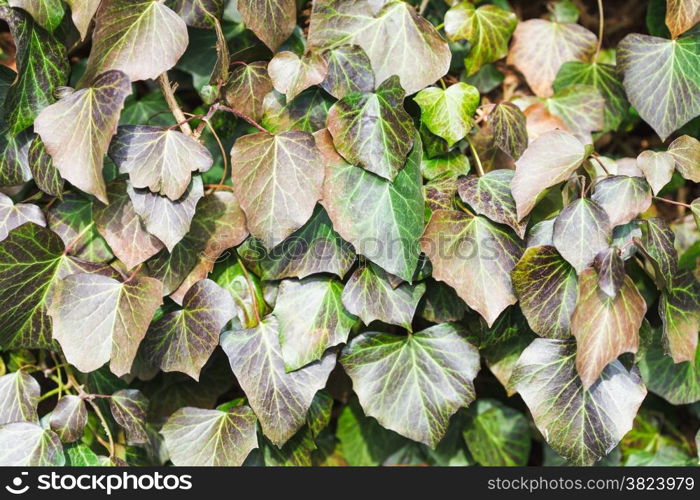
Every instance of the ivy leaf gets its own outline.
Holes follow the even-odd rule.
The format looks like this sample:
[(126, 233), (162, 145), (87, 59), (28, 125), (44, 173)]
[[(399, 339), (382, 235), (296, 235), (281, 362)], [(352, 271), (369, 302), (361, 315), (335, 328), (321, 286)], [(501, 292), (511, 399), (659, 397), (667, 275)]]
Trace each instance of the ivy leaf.
[(595, 384), (586, 389), (577, 374), (575, 364), (576, 346), (573, 341), (537, 339), (522, 353), (510, 381), (530, 409), (536, 425), (547, 441), (557, 453), (576, 465), (590, 465), (609, 453), (632, 427), (633, 420), (647, 392), (636, 371), (629, 371), (617, 360), (606, 366)]
[(614, 299), (624, 284), (625, 278), (625, 273), (624, 262), (617, 247), (610, 247), (599, 252), (594, 259), (593, 266), (598, 275), (598, 286), (605, 294)]
[(582, 163), (588, 155), (586, 147), (574, 136), (561, 130), (554, 130), (543, 134), (531, 143), (516, 163), (516, 170), (511, 185), (512, 193), (516, 203), (518, 220), (522, 220), (534, 207), (541, 192), (548, 188), (566, 180)]
[(266, 95), (273, 90), (273, 85), (267, 70), (268, 62), (263, 61), (242, 65), (237, 65), (231, 71), (230, 78), (223, 90), (226, 103), (235, 110), (256, 121), (262, 120), (263, 114), (263, 101)]
[(636, 353), (639, 343), (639, 331), (647, 308), (644, 300), (631, 278), (626, 276), (618, 295), (613, 299), (601, 290), (598, 284), (599, 278), (597, 272), (591, 267), (580, 273), (578, 297), (571, 321), (571, 332), (577, 341), (576, 366), (584, 388), (588, 389), (596, 382), (606, 366), (624, 352)]
[(700, 141), (693, 137), (684, 135), (674, 140), (669, 146), (668, 153), (672, 155), (676, 163), (676, 168), (683, 177), (694, 182), (700, 182)]
[(463, 177), (458, 180), (458, 192), (461, 199), (472, 207), (477, 214), (486, 216), (495, 222), (505, 224), (512, 228), (520, 238), (524, 239), (528, 221), (526, 216), (521, 222), (517, 217), (516, 206), (510, 187), (515, 171), (504, 169), (488, 171), (484, 176), (471, 175), (467, 177)]
[(560, 68), (553, 83), (553, 88), (556, 93), (568, 87), (579, 84), (592, 86), (597, 89), (605, 101), (604, 120), (604, 130), (617, 130), (628, 114), (629, 104), (626, 99), (625, 90), (614, 66), (598, 62), (590, 62), (570, 61), (564, 63)]
[(98, 79), (99, 75), (109, 70), (118, 70), (126, 74), (131, 81), (154, 79), (175, 65), (186, 50), (189, 41), (185, 22), (160, 0), (110, 0), (101, 2), (95, 18), (95, 28), (92, 35), (92, 47), (85, 72), (78, 83), (78, 87), (83, 87)]
[(275, 308), (273, 312), (279, 323), (279, 340), (285, 368), (288, 372), (296, 370), (322, 358), (325, 351), (329, 348), (347, 341), (348, 336), (356, 318), (346, 311), (341, 300), (343, 285), (339, 281), (322, 277), (310, 277), (302, 280), (283, 280), (280, 284)]
[(199, 381), (200, 370), (211, 356), (219, 341), (219, 335), (224, 327), (236, 314), (236, 307), (230, 294), (214, 282), (207, 279), (195, 283), (185, 294), (182, 309), (168, 313), (152, 324), (143, 343), (150, 360), (165, 372), (180, 371)]
[(437, 323), (461, 321), (468, 309), (466, 305), (451, 287), (441, 282), (430, 280), (427, 284), (426, 290), (419, 308), (419, 313), (422, 318), (433, 323)]
[(243, 327), (248, 328), (255, 326), (259, 321), (255, 314), (264, 315), (270, 312), (265, 301), (263, 285), (256, 275), (248, 272), (242, 262), (224, 261), (221, 266), (216, 266), (211, 278), (231, 295), (237, 308), (237, 317)]
[(147, 126), (121, 126), (109, 149), (109, 155), (119, 168), (120, 173), (128, 173), (132, 184), (136, 188), (148, 188), (152, 191), (163, 194), (173, 201), (177, 201), (184, 195), (191, 180), (191, 171), (207, 172), (212, 165), (213, 160), (208, 150), (194, 139), (179, 131)]
[(176, 244), (182, 240), (189, 231), (198, 201), (203, 197), (204, 191), (201, 177), (195, 176), (192, 180), (182, 197), (176, 201), (172, 201), (168, 198), (152, 192), (147, 189), (134, 189), (130, 182), (127, 186), (127, 191), (135, 212), (139, 215), (147, 231), (164, 243), (168, 251), (172, 252)]
[(554, 245), (558, 251), (576, 270), (580, 274), (593, 260), (598, 253), (609, 246), (611, 238), (612, 228), (609, 217), (602, 207), (593, 201), (582, 198), (576, 200), (564, 208), (554, 222), (553, 239)]
[(96, 263), (110, 262), (115, 258), (109, 247), (96, 228), (93, 216), (93, 201), (78, 194), (67, 194), (62, 201), (51, 206), (48, 212), (48, 220), (49, 228), (59, 236), (65, 245), (70, 247), (67, 254)]
[(586, 138), (586, 143), (593, 142), (589, 139), (591, 132), (602, 131), (605, 127), (605, 101), (601, 93), (594, 86), (579, 84), (573, 84), (557, 91), (545, 101), (546, 109), (555, 116), (561, 119), (568, 129), (577, 135)]
[(319, 53), (306, 53), (301, 58), (293, 52), (285, 51), (276, 53), (268, 65), (268, 71), (274, 87), (279, 92), (286, 95), (287, 101), (291, 101), (304, 90), (310, 87), (321, 83), (325, 79), (328, 69), (325, 59)]
[(119, 71), (108, 71), (98, 76), (90, 87), (76, 91), (44, 109), (37, 118), (34, 124), (35, 131), (40, 136), (62, 177), (81, 190), (94, 195), (104, 203), (108, 203), (106, 190), (102, 172), (104, 156), (108, 149), (110, 140), (115, 132), (124, 100), (131, 92), (131, 85), (127, 75)]
[(51, 321), (46, 312), (46, 303), (50, 296), (50, 292), (57, 275), (62, 260), (64, 247), (59, 237), (51, 231), (30, 222), (23, 225), (11, 232), (6, 239), (0, 242), (0, 289), (5, 291), (0, 295), (0, 307), (5, 319), (0, 326), (0, 345), (5, 349), (30, 348), (52, 348), (51, 329)]
[(11, 198), (0, 192), (0, 241), (4, 240), (12, 230), (28, 222), (32, 222), (41, 226), (46, 226), (46, 221), (43, 213), (40, 208), (35, 205), (23, 203), (14, 204)]
[(225, 411), (194, 408), (190, 407), (182, 408), (171, 415), (161, 431), (173, 464), (177, 466), (241, 466), (250, 451), (257, 447), (256, 418), (251, 408), (247, 406), (236, 406)]
[(30, 16), (21, 10), (13, 9), (6, 5), (0, 5), (0, 18), (8, 24), (17, 51), (15, 56), (18, 73), (14, 83), (8, 90), (4, 105), (5, 109), (5, 120), (11, 136), (15, 136), (32, 124), (39, 113), (55, 101), (53, 93), (56, 88), (65, 84), (69, 73), (69, 66), (65, 47), (51, 34), (34, 22)]
[(293, 372), (287, 373), (279, 344), (279, 325), (275, 316), (268, 316), (254, 328), (223, 332), (221, 339), (221, 346), (229, 358), (231, 367), (259, 420), (264, 434), (274, 444), (279, 447), (289, 440), (304, 424), (307, 412), (317, 391), (324, 387), (327, 379), (335, 364), (336, 354), (330, 349), (320, 360)]
[[(365, 51), (371, 62), (376, 82), (383, 82), (392, 75), (399, 75), (401, 86), (410, 95), (431, 84), (448, 72), (451, 56), (448, 45), (431, 23), (418, 15), (414, 7), (404, 2), (392, 0), (385, 3), (378, 12), (372, 8), (372, 0), (318, 0), (313, 3), (308, 42), (312, 48), (329, 49), (348, 44), (358, 45)], [(419, 60), (421, 65), (414, 64)]]
[(391, 277), (381, 268), (371, 263), (357, 269), (351, 276), (342, 292), (342, 303), (349, 312), (359, 317), (366, 326), (378, 319), (385, 323), (399, 325), (410, 331), (416, 309), (426, 287), (424, 283), (413, 285), (404, 282), (397, 286), (392, 286)]
[(694, 219), (697, 227), (700, 229), (700, 198), (697, 198), (691, 202), (690, 209)]
[(404, 166), (406, 158), (412, 147), (415, 130), (412, 119), (403, 109), (404, 92), (399, 83), (398, 77), (393, 76), (381, 84), (374, 93), (351, 93), (333, 105), (329, 111), (327, 125), (336, 149), (349, 163), (360, 166), (367, 170), (392, 181)]
[(670, 154), (666, 152), (657, 152), (648, 150), (642, 152), (637, 158), (636, 165), (644, 174), (652, 189), (655, 196), (664, 186), (670, 182), (674, 170), (675, 164), (674, 157)]
[(6, 424), (16, 422), (38, 422), (39, 418), (37, 412), (37, 408), (41, 393), (41, 389), (35, 378), (22, 371), (18, 371), (0, 376), (0, 399), (4, 403), (0, 409), (0, 426)]
[(567, 262), (562, 257), (553, 246), (534, 246), (527, 249), (512, 271), (513, 286), (520, 302), (520, 307), (531, 329), (539, 335), (546, 338), (565, 339), (570, 336), (570, 322), (577, 298), (578, 283), (575, 269)]
[(326, 62), (328, 70), (325, 80), (320, 84), (323, 89), (337, 99), (341, 99), (351, 93), (369, 93), (375, 88), (375, 80), (370, 61), (364, 50), (356, 45), (341, 45), (324, 52), (322, 56)]
[(700, 2), (697, 0), (667, 0), (665, 22), (669, 29), (674, 39), (694, 26), (700, 21)]
[(115, 255), (130, 269), (143, 262), (157, 253), (164, 246), (156, 237), (149, 234), (144, 227), (127, 192), (127, 182), (123, 179), (119, 178), (107, 185), (105, 196), (109, 195), (112, 201), (109, 205), (94, 207), (94, 221), (97, 229), (107, 242)]
[(146, 443), (148, 439), (145, 426), (149, 403), (147, 398), (139, 390), (131, 389), (124, 389), (118, 391), (111, 395), (109, 401), (111, 412), (116, 422), (125, 430), (127, 443), (132, 445)]
[(308, 132), (290, 131), (274, 135), (264, 132), (243, 136), (237, 140), (231, 152), (234, 192), (246, 216), (248, 229), (269, 249), (273, 248), (309, 220), (320, 197), (324, 175), (322, 162), (312, 136)]
[[(322, 203), (333, 223), (333, 227), (343, 239), (351, 243), (357, 253), (363, 255), (390, 273), (408, 281), (412, 280), (420, 252), (418, 240), (423, 230), (424, 202), (421, 186), (420, 165), (422, 157), (422, 148), (418, 136), (404, 168), (398, 173), (393, 183), (379, 177), (361, 168), (346, 163), (333, 147), (330, 134), (325, 130), (315, 134), (317, 146), (321, 152), (326, 169)], [(377, 242), (391, 242), (391, 245), (377, 245)]]
[(659, 303), (659, 314), (662, 320), (664, 345), (675, 363), (695, 360), (698, 343), (698, 331), (700, 331), (700, 283), (689, 271), (683, 271), (673, 277), (667, 289), (662, 291)]
[(79, 396), (71, 395), (65, 395), (60, 398), (51, 414), (49, 421), (49, 425), (52, 431), (56, 433), (63, 443), (70, 443), (76, 441), (82, 437), (87, 421), (88, 416), (84, 401)]
[(296, 0), (239, 0), (237, 6), (245, 25), (274, 52), (293, 32), (296, 25)]
[(700, 86), (697, 69), (700, 65), (700, 37), (693, 35), (675, 40), (671, 40), (638, 34), (629, 34), (619, 43), (617, 54), (618, 67), (624, 76), (623, 82), (628, 98), (641, 117), (650, 125), (663, 140), (688, 121), (700, 113)]
[(326, 211), (318, 204), (313, 215), (307, 223), (276, 247), (269, 251), (255, 238), (250, 238), (237, 248), (238, 255), (249, 265), (253, 267), (263, 280), (277, 280), (287, 278), (304, 278), (312, 274), (331, 273), (343, 278), (354, 262), (355, 256), (352, 246), (341, 238), (334, 230)]
[(60, 467), (65, 464), (65, 458), (59, 437), (52, 430), (42, 428), (38, 423), (17, 422), (0, 426), (0, 448), (4, 450), (0, 458), (0, 466), (27, 467), (43, 466)]
[(528, 135), (526, 125), (526, 117), (522, 111), (515, 105), (509, 102), (501, 102), (495, 106), (488, 116), (489, 124), (493, 132), (495, 145), (515, 160), (518, 160), (522, 154), (527, 149), (528, 143)]
[(639, 177), (632, 177), (621, 175), (607, 177), (596, 184), (591, 199), (607, 213), (611, 226), (614, 227), (626, 224), (648, 209), (652, 202), (652, 197), (649, 184)]
[(376, 419), (384, 427), (434, 448), (440, 441), (446, 432), (450, 418), (460, 407), (469, 405), (475, 398), (473, 381), (480, 367), (478, 350), (467, 341), (466, 331), (456, 324), (444, 323), (410, 335), (398, 335), (376, 332), (364, 333), (352, 340), (344, 350), (340, 360), (345, 370), (353, 381), (353, 387), (365, 412)]
[(297, 130), (312, 133), (325, 128), (328, 112), (333, 103), (320, 88), (315, 87), (304, 92), (291, 102), (287, 102), (284, 96), (274, 90), (266, 95), (263, 101), (263, 112), (262, 125), (273, 133), (279, 133), (291, 130)]
[(223, 16), (224, 10), (224, 0), (167, 0), (166, 5), (181, 16), (187, 25), (196, 28), (205, 29), (209, 29), (213, 28), (212, 16), (219, 19)]
[(642, 250), (649, 259), (654, 269), (656, 281), (660, 288), (665, 288), (676, 273), (678, 261), (678, 255), (674, 245), (675, 236), (672, 230), (664, 220), (660, 218), (651, 218), (645, 220), (641, 225), (642, 235), (642, 239), (636, 239), (637, 246)]
[(109, 360), (111, 372), (119, 376), (129, 372), (139, 346), (157, 309), (162, 303), (162, 284), (156, 279), (145, 277), (135, 277), (122, 283), (113, 278), (96, 274), (78, 273), (69, 276), (57, 283), (48, 313), (53, 318), (53, 336), (60, 344), (67, 360), (79, 370), (86, 373), (97, 369)]
[(548, 97), (552, 95), (552, 85), (560, 68), (565, 62), (577, 60), (586, 62), (594, 53), (596, 46), (596, 36), (585, 28), (577, 24), (553, 22), (541, 19), (532, 19), (519, 23), (513, 34), (513, 42), (506, 62), (515, 66), (525, 77), (529, 86), (537, 96)]
[(673, 405), (691, 404), (700, 401), (700, 357), (696, 350), (695, 361), (687, 361), (676, 363), (670, 356), (666, 355), (660, 330), (653, 330), (649, 345), (644, 350), (638, 360), (638, 367), (644, 381), (650, 391), (660, 396)]
[(22, 9), (29, 13), (34, 20), (36, 22), (47, 31), (52, 32), (57, 28), (64, 16), (64, 7), (61, 0), (8, 0), (9, 6)]
[(445, 31), (450, 41), (468, 40), (470, 49), (465, 58), (464, 63), (467, 76), (473, 75), (485, 64), (499, 60), (508, 55), (508, 42), (518, 22), (516, 15), (495, 5), (484, 5), (477, 8), (472, 4), (466, 1), (462, 1), (449, 9), (445, 15)]
[(451, 151), (445, 155), (434, 158), (423, 157), (421, 164), (421, 172), (424, 178), (429, 180), (433, 180), (446, 177), (455, 178), (462, 175), (467, 175), (471, 168), (468, 157), (458, 151)]
[(39, 136), (35, 136), (30, 145), (27, 159), (32, 176), (38, 188), (45, 193), (59, 198), (63, 198), (63, 190), (64, 182), (59, 173)]
[(519, 412), (493, 399), (479, 399), (468, 411), (469, 418), (463, 433), (464, 439), (471, 454), (478, 463), (483, 466), (527, 466), (531, 444), (531, 440), (528, 420)]
[(463, 82), (458, 82), (445, 90), (435, 87), (430, 87), (420, 91), (414, 98), (415, 102), (421, 107), (421, 119), (432, 133), (446, 140), (450, 147), (467, 135), (473, 125), (472, 118), (480, 101), (480, 94), (476, 88)]
[(25, 131), (13, 138), (7, 129), (4, 128), (0, 130), (0, 186), (15, 186), (23, 184), (31, 180), (32, 176), (31, 170), (29, 165), (28, 152), (33, 135)]
[(517, 302), (509, 274), (522, 254), (523, 245), (520, 240), (482, 216), (473, 216), (457, 211), (440, 210), (433, 213), (431, 218), (420, 241), (422, 251), (428, 256), (433, 266), (433, 277), (453, 287), (461, 298), (473, 309), (480, 313), (490, 327), (506, 307)]
[(73, 23), (74, 23), (80, 34), (81, 40), (86, 40), (87, 35), (90, 24), (100, 4), (101, 0), (63, 0), (70, 6)]

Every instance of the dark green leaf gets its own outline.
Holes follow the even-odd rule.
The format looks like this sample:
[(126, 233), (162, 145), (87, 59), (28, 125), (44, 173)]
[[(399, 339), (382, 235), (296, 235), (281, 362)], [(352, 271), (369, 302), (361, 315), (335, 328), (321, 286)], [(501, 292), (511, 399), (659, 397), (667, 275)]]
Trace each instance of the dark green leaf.
[(698, 331), (700, 331), (700, 284), (697, 279), (692, 273), (685, 271), (676, 275), (670, 280), (668, 288), (662, 292), (659, 304), (659, 314), (662, 320), (664, 345), (676, 364), (687, 361), (692, 363), (695, 359), (698, 342)]
[(342, 45), (324, 52), (323, 57), (327, 63), (328, 71), (325, 80), (321, 83), (321, 87), (337, 99), (341, 99), (348, 94), (356, 92), (367, 93), (374, 89), (375, 81), (370, 61), (363, 49), (356, 45)]
[(495, 106), (488, 116), (489, 124), (493, 132), (494, 142), (501, 150), (517, 161), (528, 146), (528, 135), (526, 127), (526, 117), (518, 107), (509, 102), (502, 102)]
[(47, 194), (62, 198), (64, 182), (58, 170), (55, 166), (51, 157), (48, 153), (40, 137), (35, 136), (28, 151), (28, 164), (34, 180), (38, 188)]
[(49, 32), (53, 32), (58, 27), (64, 15), (64, 6), (61, 0), (8, 0), (9, 7), (14, 7), (22, 9), (29, 13), (36, 22)]
[(654, 270), (656, 281), (660, 288), (665, 288), (670, 282), (676, 273), (678, 261), (678, 255), (674, 245), (675, 236), (672, 230), (666, 222), (660, 218), (651, 218), (646, 220), (641, 224), (642, 236), (641, 240), (637, 239), (635, 241), (639, 247), (649, 259)]
[(68, 254), (96, 263), (109, 262), (113, 260), (114, 256), (106, 242), (97, 230), (93, 217), (93, 206), (96, 202), (77, 194), (67, 194), (62, 201), (56, 203), (48, 210), (48, 220), (49, 228), (58, 235), (66, 246), (70, 246)]
[(142, 444), (146, 443), (148, 438), (145, 427), (149, 403), (147, 398), (139, 391), (134, 389), (126, 389), (115, 392), (109, 399), (111, 412), (115, 420), (125, 431), (128, 444)]

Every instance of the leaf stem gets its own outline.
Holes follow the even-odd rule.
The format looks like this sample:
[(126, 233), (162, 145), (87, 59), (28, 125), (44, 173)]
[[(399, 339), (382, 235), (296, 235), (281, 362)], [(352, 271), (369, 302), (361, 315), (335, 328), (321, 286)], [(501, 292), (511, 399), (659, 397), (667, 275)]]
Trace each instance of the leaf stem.
[(81, 238), (94, 226), (94, 221), (88, 224), (68, 245), (64, 248), (63, 255), (68, 255), (69, 253), (74, 247)]
[(422, 16), (427, 8), (430, 1), (431, 0), (422, 0), (422, 1), (419, 8), (418, 13)]
[(686, 209), (691, 209), (691, 206), (688, 204), (668, 199), (660, 197), (654, 196), (653, 199), (667, 203), (681, 207), (688, 208)]
[(479, 176), (483, 176), (484, 174), (483, 166), (482, 166), (480, 158), (473, 144), (473, 143), (469, 137), (466, 138), (473, 156), (475, 160), (478, 174)]
[(233, 190), (233, 187), (228, 185), (222, 184), (206, 184), (204, 187), (208, 189), (214, 189), (212, 190), (220, 189)]
[(591, 157), (595, 159), (598, 164), (599, 164), (606, 174), (608, 176), (612, 175), (611, 174), (600, 158), (597, 154), (592, 154)]
[(594, 54), (593, 62), (597, 62), (598, 57), (602, 48), (604, 29), (604, 15), (603, 0), (597, 0), (599, 15), (599, 24), (598, 37), (595, 55)]
[(157, 78), (162, 92), (168, 105), (180, 128), (183, 133), (188, 136), (192, 136), (192, 130), (182, 110), (176, 100), (174, 92), (175, 90), (170, 82), (166, 71)]
[(236, 258), (243, 272), (249, 292), (251, 296), (253, 307), (254, 314), (258, 325), (261, 321), (261, 318), (257, 302), (256, 294), (254, 289), (247, 269), (239, 257)]
[(219, 103), (215, 103), (212, 107), (218, 109), (216, 110), (221, 110), (229, 112), (242, 119), (258, 129), (263, 132), (269, 133), (268, 130), (263, 127), (251, 118), (242, 113), (239, 112), (234, 109), (227, 106), (222, 105)]

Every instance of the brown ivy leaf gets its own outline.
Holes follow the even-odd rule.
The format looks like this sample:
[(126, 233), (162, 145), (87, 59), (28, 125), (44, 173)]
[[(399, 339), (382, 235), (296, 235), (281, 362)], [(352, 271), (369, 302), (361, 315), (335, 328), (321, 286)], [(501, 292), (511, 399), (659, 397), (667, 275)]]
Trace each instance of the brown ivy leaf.
[(598, 253), (609, 246), (612, 234), (612, 228), (609, 217), (602, 207), (595, 202), (587, 199), (582, 198), (576, 200), (562, 210), (554, 222), (553, 235), (554, 245), (562, 256), (580, 273), (591, 264)]
[(648, 150), (643, 152), (636, 158), (636, 165), (643, 173), (652, 189), (655, 196), (665, 185), (669, 183), (673, 174), (675, 166), (674, 156), (668, 152), (657, 152)]
[(596, 184), (591, 199), (604, 209), (608, 216), (612, 227), (626, 224), (648, 209), (653, 201), (649, 185), (643, 178), (618, 175), (607, 177)]
[(700, 182), (700, 141), (692, 136), (684, 135), (674, 140), (669, 146), (668, 153), (672, 155), (676, 163), (676, 168), (683, 177), (694, 182)]
[(133, 389), (124, 389), (116, 392), (109, 398), (110, 409), (115, 421), (125, 430), (127, 443), (131, 445), (143, 444), (148, 442), (148, 435), (145, 427), (147, 418), (149, 402), (141, 391)]
[(0, 426), (10, 423), (17, 422), (38, 422), (38, 417), (37, 408), (41, 392), (41, 388), (35, 378), (28, 374), (22, 371), (17, 371), (0, 376), (0, 400), (3, 404), (0, 407)]
[(93, 208), (95, 225), (108, 244), (115, 255), (130, 269), (150, 258), (163, 248), (163, 244), (158, 239), (147, 232), (136, 212), (127, 192), (127, 183), (124, 179), (118, 178), (107, 186), (105, 195), (109, 194), (112, 201), (107, 206), (98, 205)]
[(552, 22), (541, 19), (531, 19), (518, 24), (513, 35), (513, 42), (506, 62), (515, 66), (525, 77), (530, 87), (538, 97), (548, 97), (552, 95), (552, 85), (559, 69), (564, 62), (576, 60), (587, 61), (593, 54), (596, 47), (596, 36), (585, 28), (577, 24)]
[(116, 130), (120, 112), (126, 98), (132, 91), (128, 76), (120, 71), (108, 71), (96, 77), (90, 87), (79, 90), (45, 108), (35, 120), (34, 127), (44, 143), (62, 177), (83, 191), (94, 195), (104, 203), (109, 203), (102, 172), (104, 156), (108, 149), (110, 141)]
[(528, 146), (527, 118), (523, 112), (515, 105), (509, 102), (501, 102), (493, 108), (488, 117), (488, 122), (493, 132), (495, 144), (504, 152), (517, 161)]
[(273, 90), (273, 85), (267, 70), (268, 63), (263, 61), (242, 65), (237, 65), (232, 69), (230, 77), (223, 90), (226, 103), (233, 109), (256, 121), (262, 120), (263, 115), (263, 101), (266, 95)]
[(321, 83), (321, 87), (334, 97), (341, 99), (350, 93), (357, 92), (364, 93), (371, 92), (375, 86), (375, 80), (370, 61), (363, 49), (356, 45), (341, 45), (324, 52), (322, 56), (326, 62), (328, 69), (325, 80)]
[(296, 0), (239, 0), (237, 6), (245, 25), (274, 52), (292, 33), (296, 25), (296, 11), (297, 5)]
[(74, 23), (80, 34), (81, 40), (85, 40), (87, 36), (89, 26), (102, 0), (64, 0), (70, 6), (73, 23)]
[(669, 29), (674, 39), (690, 29), (700, 21), (700, 1), (696, 0), (667, 0), (665, 22)]
[(279, 92), (286, 95), (287, 101), (291, 101), (304, 90), (312, 86), (320, 84), (326, 77), (328, 70), (326, 61), (320, 54), (313, 52), (304, 54), (301, 58), (291, 51), (284, 51), (275, 54), (268, 66), (268, 71), (274, 87)]
[(237, 199), (246, 215), (248, 230), (269, 249), (273, 248), (310, 219), (316, 202), (320, 199), (324, 173), (320, 154), (311, 135), (300, 131), (289, 131), (274, 135), (264, 132), (247, 135), (237, 139), (231, 152), (232, 178)]
[(43, 213), (40, 208), (35, 205), (23, 203), (14, 204), (11, 198), (0, 192), (0, 242), (8, 236), (9, 232), (27, 222), (32, 222), (41, 226), (46, 226), (46, 221)]
[(49, 424), (51, 430), (55, 432), (64, 443), (70, 443), (76, 441), (82, 437), (87, 421), (88, 415), (84, 400), (79, 396), (69, 394), (61, 397), (50, 415)]
[(625, 273), (624, 262), (620, 255), (619, 250), (615, 247), (610, 247), (599, 252), (595, 257), (593, 265), (599, 277), (598, 285), (601, 290), (611, 298), (615, 298), (623, 285), (626, 274)]
[(662, 291), (658, 308), (663, 326), (663, 338), (665, 347), (675, 363), (680, 363), (686, 361), (695, 362), (698, 343), (698, 331), (700, 331), (700, 281), (688, 271), (681, 271), (672, 278), (667, 289)]
[(618, 295), (613, 299), (602, 291), (598, 285), (599, 277), (594, 268), (588, 268), (580, 273), (578, 299), (571, 321), (571, 332), (577, 341), (576, 367), (584, 387), (588, 389), (594, 384), (607, 365), (624, 352), (637, 353), (639, 342), (639, 331), (646, 312), (646, 303), (631, 278), (626, 276)]
[(223, 16), (225, 0), (167, 0), (165, 4), (180, 15), (188, 26), (203, 29), (213, 29), (213, 25), (212, 16), (219, 19)]

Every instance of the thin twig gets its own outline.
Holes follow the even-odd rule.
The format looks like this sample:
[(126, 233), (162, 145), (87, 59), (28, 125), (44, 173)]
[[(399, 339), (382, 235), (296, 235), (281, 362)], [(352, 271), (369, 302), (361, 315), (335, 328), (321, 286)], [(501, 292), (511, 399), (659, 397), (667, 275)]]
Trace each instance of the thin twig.
[(601, 167), (608, 176), (612, 175), (611, 174), (610, 172), (599, 157), (598, 155), (594, 154), (592, 156)]
[(208, 127), (212, 133), (219, 147), (223, 162), (223, 172), (219, 182), (222, 186), (225, 181), (226, 177), (228, 173), (228, 158), (226, 152), (220, 139), (218, 135), (212, 125), (207, 121), (206, 123)]
[(478, 154), (475, 147), (474, 146), (472, 141), (467, 136), (467, 141), (469, 145), (471, 151), (476, 163), (477, 171), (479, 176), (483, 176), (484, 175), (484, 171)]
[(595, 62), (597, 62), (598, 57), (602, 48), (604, 29), (604, 16), (603, 1), (601, 0), (597, 0), (599, 15), (599, 23), (598, 38), (596, 50), (593, 60)]
[(239, 112), (232, 108), (217, 103), (217, 104), (213, 105), (217, 110), (221, 110), (229, 112), (240, 118), (244, 120), (253, 126), (264, 132), (268, 132), (267, 130), (251, 118), (242, 113)]
[(422, 0), (421, 5), (420, 3), (419, 11), (418, 11), (420, 15), (423, 15), (429, 4), (430, 0)]
[(192, 131), (186, 118), (175, 97), (174, 90), (168, 78), (167, 72), (164, 72), (159, 76), (158, 80), (161, 90), (170, 109), (177, 122), (180, 126), (181, 131), (186, 135), (190, 136), (192, 135)]
[(681, 207), (684, 207), (688, 209), (691, 209), (691, 205), (684, 203), (664, 198), (655, 196), (653, 198), (656, 200), (660, 201), (674, 205)]

